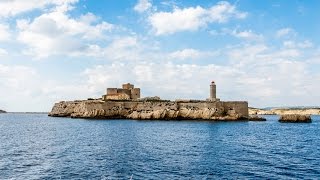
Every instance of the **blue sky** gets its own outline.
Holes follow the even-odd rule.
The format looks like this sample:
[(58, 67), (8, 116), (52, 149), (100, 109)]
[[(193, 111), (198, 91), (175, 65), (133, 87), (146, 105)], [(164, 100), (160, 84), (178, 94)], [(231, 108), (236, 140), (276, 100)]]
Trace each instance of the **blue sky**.
[(126, 82), (131, 82), (142, 89), (142, 96), (159, 96), (164, 99), (190, 98), (195, 99), (206, 99), (209, 93), (209, 82), (215, 79), (217, 86), (217, 96), (224, 100), (248, 100), (250, 106), (261, 107), (274, 106), (319, 105), (320, 77), (319, 69), (320, 61), (320, 30), (319, 15), (320, 0), (282, 0), (259, 1), (249, 0), (218, 1), (198, 0), (103, 0), (6, 0), (0, 2), (0, 94), (0, 109), (11, 111), (49, 111), (54, 102), (64, 100), (85, 99), (91, 97), (97, 98), (104, 94), (107, 87), (117, 87)]

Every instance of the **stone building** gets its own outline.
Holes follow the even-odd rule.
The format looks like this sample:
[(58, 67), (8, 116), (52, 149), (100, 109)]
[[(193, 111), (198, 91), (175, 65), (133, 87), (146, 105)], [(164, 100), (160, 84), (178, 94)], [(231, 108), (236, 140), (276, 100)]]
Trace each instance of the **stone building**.
[(107, 90), (106, 95), (103, 95), (102, 98), (104, 100), (125, 100), (136, 99), (140, 98), (140, 88), (134, 88), (134, 85), (129, 83), (122, 85), (122, 88), (107, 88)]

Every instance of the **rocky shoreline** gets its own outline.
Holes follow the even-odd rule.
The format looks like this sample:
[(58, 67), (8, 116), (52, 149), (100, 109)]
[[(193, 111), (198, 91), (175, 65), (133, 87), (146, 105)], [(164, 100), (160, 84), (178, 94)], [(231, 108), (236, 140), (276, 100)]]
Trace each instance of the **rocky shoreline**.
[(199, 120), (222, 121), (246, 121), (250, 120), (255, 121), (264, 120), (264, 119), (255, 117), (251, 119), (248, 114), (247, 102), (226, 102), (216, 101), (218, 102), (211, 101), (185, 102), (160, 100), (146, 101), (113, 101), (91, 100), (80, 100), (76, 101), (62, 101), (54, 105), (51, 112), (47, 115), (57, 117), (83, 118), (90, 119), (124, 119), (147, 120)]
[(265, 109), (253, 108), (249, 107), (249, 114), (252, 115), (284, 115), (291, 114), (308, 115), (320, 115), (320, 108), (279, 108)]

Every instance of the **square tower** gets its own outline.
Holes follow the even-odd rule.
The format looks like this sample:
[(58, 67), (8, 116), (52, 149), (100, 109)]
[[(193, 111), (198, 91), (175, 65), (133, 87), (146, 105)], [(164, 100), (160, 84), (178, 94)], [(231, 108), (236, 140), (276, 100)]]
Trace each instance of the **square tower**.
[(140, 88), (135, 88), (131, 89), (131, 99), (136, 99), (140, 98)]
[(122, 87), (124, 89), (128, 89), (129, 90), (134, 89), (134, 85), (129, 83), (125, 83), (127, 84), (123, 84)]

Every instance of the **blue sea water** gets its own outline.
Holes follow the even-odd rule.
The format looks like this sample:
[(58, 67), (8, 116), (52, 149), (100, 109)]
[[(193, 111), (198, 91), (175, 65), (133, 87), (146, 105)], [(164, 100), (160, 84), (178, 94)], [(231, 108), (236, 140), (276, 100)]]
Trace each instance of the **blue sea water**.
[(0, 114), (0, 179), (137, 179), (238, 179), (320, 179), (320, 116), (313, 116), (313, 122), (306, 124), (290, 124), (277, 122), (278, 116), (266, 116), (267, 122), (230, 122), (154, 121), (114, 120), (90, 120), (48, 117), (44, 114)]

